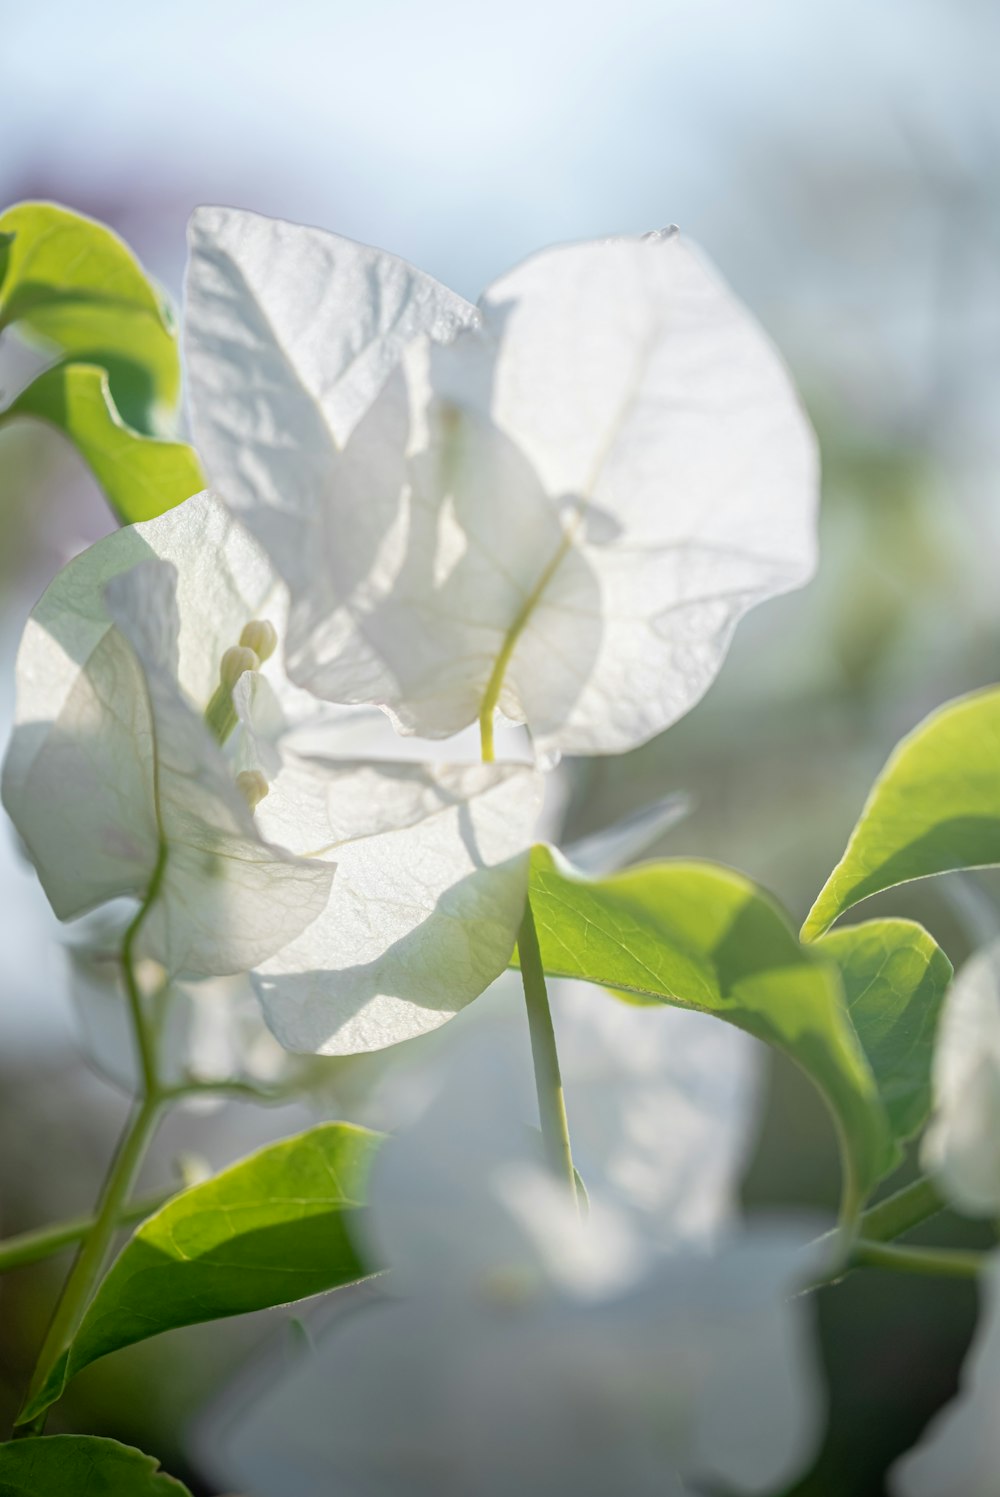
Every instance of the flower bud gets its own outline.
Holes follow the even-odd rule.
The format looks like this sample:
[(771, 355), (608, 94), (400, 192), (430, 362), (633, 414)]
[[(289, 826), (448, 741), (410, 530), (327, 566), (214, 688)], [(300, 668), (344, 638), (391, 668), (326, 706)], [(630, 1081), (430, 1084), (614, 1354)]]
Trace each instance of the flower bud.
[(278, 639), (277, 632), (273, 624), (266, 620), (252, 620), (243, 628), (239, 643), (255, 652), (262, 663), (272, 656), (276, 648)]
[(260, 666), (260, 659), (253, 649), (241, 645), (231, 647), (223, 654), (220, 667), (220, 682), (227, 691), (231, 691), (241, 675), (245, 672), (258, 670)]
[(236, 775), (235, 782), (245, 799), (251, 811), (269, 794), (269, 787), (265, 776), (258, 770), (243, 770)]

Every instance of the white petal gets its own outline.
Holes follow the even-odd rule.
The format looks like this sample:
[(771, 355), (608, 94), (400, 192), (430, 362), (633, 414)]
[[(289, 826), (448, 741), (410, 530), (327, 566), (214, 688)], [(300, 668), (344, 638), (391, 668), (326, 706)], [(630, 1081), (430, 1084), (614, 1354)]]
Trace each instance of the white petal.
[[(402, 730), (430, 738), (450, 736), (475, 720), (511, 623), (531, 595), (540, 561), (558, 549), (562, 534), (559, 518), (519, 450), (486, 418), (460, 416), (454, 407), (433, 405), (419, 417), (429, 421), (428, 445), (407, 458), (408, 420), (400, 378), (390, 384), (357, 429), (344, 456), (332, 502), (322, 512), (322, 542), (312, 550), (314, 577), (294, 599), (289, 626), (288, 669), (293, 679), (329, 700), (386, 704)], [(513, 720), (524, 720), (521, 704), (507, 693), (502, 707)], [(586, 632), (575, 641), (572, 668), (589, 654)], [(414, 362), (413, 380), (424, 378), (420, 362)], [(419, 390), (413, 398), (419, 408), (425, 395)]]
[[(252, 815), (231, 777), (229, 767), (204, 723), (180, 696), (171, 664), (176, 656), (176, 570), (168, 563), (149, 560), (114, 578), (105, 589), (107, 608), (122, 637), (127, 639), (142, 665), (150, 717), (150, 756), (155, 765), (154, 803), (158, 826), (167, 850), (160, 890), (144, 924), (144, 940), (172, 975), (183, 977), (215, 976), (245, 971), (292, 939), (323, 910), (335, 870), (317, 861), (302, 859), (261, 842)], [(174, 629), (166, 625), (173, 612)]]
[(998, 1391), (1000, 1387), (1000, 1262), (994, 1261), (989, 1272), (982, 1276), (982, 1309), (978, 1329), (962, 1374), (961, 1392), (930, 1424), (920, 1444), (900, 1460), (892, 1469), (890, 1489), (894, 1497), (988, 1497), (996, 1488), (997, 1471), (1000, 1467), (1000, 1422), (997, 1418)]
[(923, 1144), (922, 1157), (925, 1167), (933, 1172), (943, 1193), (958, 1209), (972, 1215), (995, 1216), (1000, 1209), (1000, 941), (975, 954), (958, 973), (947, 996), (939, 1024), (934, 1061), (934, 1115)]
[(540, 753), (621, 751), (644, 741), (684, 714), (712, 683), (739, 617), (755, 603), (803, 583), (815, 566), (816, 444), (781, 361), (753, 320), (684, 242), (673, 238), (654, 243), (620, 240), (567, 247), (539, 255), (498, 282), (482, 299), (482, 325), (463, 329), (450, 344), (415, 343), (354, 432), (317, 510), (290, 625), (289, 666), (293, 679), (332, 700), (384, 704), (404, 731), (443, 737), (475, 720), (500, 671), (502, 711), (529, 726)]
[(367, 1220), (373, 1260), (392, 1263), (397, 1278), (454, 1287), (494, 1279), (580, 1286), (630, 1282), (635, 1266), (669, 1249), (716, 1240), (737, 1215), (743, 1166), (754, 1138), (760, 1051), (754, 1042), (710, 1016), (628, 1005), (584, 983), (553, 983), (552, 1004), (576, 1165), (591, 1201), (584, 1233), (574, 1212), (568, 1229), (561, 1201), (540, 1196), (537, 1180), (542, 1155), (520, 978), (510, 973), (473, 1009), (416, 1055), (404, 1054), (382, 1088), (388, 1094), (377, 1121), (397, 1134), (373, 1166)]
[(200, 456), (214, 486), (258, 534), (288, 580), (295, 584), (305, 559), (301, 549), (315, 513), (330, 482), (338, 450), (385, 381), (406, 342), (422, 333), (444, 338), (476, 316), (470, 304), (398, 258), (329, 233), (227, 208), (207, 207), (195, 212), (190, 223), (185, 323), (191, 421)]
[[(151, 721), (141, 669), (132, 651), (105, 618), (96, 642), (78, 662), (67, 652), (74, 648), (72, 633), (51, 632), (43, 612), (48, 595), (26, 626), (18, 658), (18, 697), (14, 730), (4, 767), (3, 802), (26, 846), (57, 917), (65, 920), (120, 895), (142, 896), (152, 875), (159, 848), (152, 774)], [(68, 610), (60, 612), (59, 625), (68, 630), (72, 620)], [(80, 616), (80, 644), (88, 633), (87, 620)]]
[[(581, 504), (583, 521), (574, 545), (598, 583), (599, 603), (593, 607), (581, 583), (557, 574), (515, 653), (509, 672), (542, 747), (583, 753), (630, 747), (674, 721), (696, 701), (716, 674), (735, 623), (751, 604), (805, 582), (814, 567), (817, 484), (814, 439), (780, 359), (748, 314), (684, 241), (677, 236), (651, 243), (631, 239), (566, 247), (536, 256), (493, 285), (483, 299), (484, 334), (464, 336), (435, 360), (441, 372), (454, 355), (452, 398), (471, 377), (463, 351), (486, 348), (492, 331), (498, 351), (489, 366), (489, 411), (532, 462), (548, 495)], [(562, 657), (593, 611), (600, 617), (600, 637), (574, 699), (546, 707), (550, 681), (562, 668)]]
[(566, 846), (564, 850), (566, 858), (583, 873), (591, 877), (599, 877), (623, 868), (649, 854), (664, 835), (691, 812), (693, 805), (691, 798), (684, 792), (673, 792), (626, 815), (617, 821)]
[(738, 1213), (740, 1180), (754, 1141), (762, 1050), (753, 1040), (711, 1016), (662, 1007), (630, 1005), (582, 982), (554, 983), (553, 998), (575, 1162), (589, 1188), (633, 1214), (644, 1236), (658, 1247), (712, 1240)]
[(173, 974), (199, 976), (242, 971), (296, 935), (324, 905), (333, 870), (264, 846), (217, 746), (176, 681), (178, 662), (187, 691), (204, 687), (203, 706), (217, 677), (221, 652), (268, 598), (279, 603), (281, 590), (258, 549), (211, 496), (202, 495), (155, 521), (118, 531), (79, 556), (55, 579), (28, 622), (19, 656), (15, 729), (4, 769), (4, 799), (58, 916), (67, 919), (119, 896), (146, 897), (165, 843), (169, 849), (157, 900), (144, 925), (147, 941)]
[[(199, 983), (165, 983), (163, 969), (148, 961), (139, 967), (151, 1021), (156, 1025), (158, 1073), (164, 1083), (178, 1085), (193, 1079), (203, 1082), (238, 1079), (274, 1082), (288, 1069), (289, 1057), (265, 1027), (255, 994), (246, 975), (210, 979)], [(70, 989), (78, 1019), (84, 1052), (95, 1069), (132, 1094), (139, 1089), (139, 1068), (127, 998), (121, 976), (120, 951), (124, 925), (119, 921), (100, 930), (91, 930), (86, 943), (74, 942), (68, 949), (71, 973)]]
[(254, 978), (270, 1024), (284, 1045), (296, 1050), (339, 1055), (386, 1046), (436, 1027), (481, 993), (508, 964), (523, 911), (527, 882), (527, 855), (539, 809), (541, 778), (525, 765), (469, 765), (363, 764), (304, 759), (289, 762), (256, 814), (263, 834), (305, 856), (335, 858), (337, 871), (325, 913), (297, 939), (260, 967)]
[(507, 1497), (514, 1491), (538, 1497), (603, 1497), (618, 1491), (633, 1497), (676, 1497), (720, 1476), (734, 1492), (769, 1492), (796, 1475), (816, 1444), (819, 1402), (801, 1302), (785, 1303), (793, 1260), (787, 1241), (759, 1238), (716, 1259), (675, 1261), (634, 1293), (602, 1304), (436, 1294), (394, 1303), (354, 1304), (340, 1322), (335, 1314), (314, 1355), (306, 1355), (285, 1377), (271, 1377), (266, 1390), (228, 1432), (212, 1431), (228, 1484), (249, 1485), (263, 1497), (304, 1497), (332, 1488), (387, 1497)]

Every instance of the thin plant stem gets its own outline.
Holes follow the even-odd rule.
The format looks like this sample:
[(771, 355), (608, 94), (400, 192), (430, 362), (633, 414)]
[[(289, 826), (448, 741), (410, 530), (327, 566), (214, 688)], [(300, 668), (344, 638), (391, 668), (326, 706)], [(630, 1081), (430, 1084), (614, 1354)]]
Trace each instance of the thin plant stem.
[(157, 1071), (155, 1038), (149, 1027), (135, 970), (134, 946), (141, 927), (160, 890), (167, 863), (167, 844), (161, 837), (157, 858), (145, 897), (125, 933), (122, 944), (122, 972), (129, 1004), (134, 1038), (142, 1081), (142, 1097), (151, 1098), (157, 1094), (159, 1085)]
[(564, 1096), (554, 1030), (532, 908), (527, 900), (518, 938), (518, 952), (527, 1012), (542, 1135), (548, 1161), (554, 1172), (566, 1181), (572, 1194), (576, 1199), (576, 1175), (573, 1163)]
[(859, 1236), (869, 1242), (886, 1242), (899, 1237), (930, 1219), (944, 1209), (945, 1204), (933, 1181), (928, 1177), (922, 1176), (915, 1181), (869, 1209), (862, 1215), (859, 1225)]
[[(573, 1164), (567, 1116), (555, 1035), (542, 960), (530, 900), (527, 896), (519, 933), (517, 950), (526, 1005), (541, 1129), (547, 1159), (555, 1174), (566, 1181), (574, 1200), (578, 1200), (576, 1171)], [(494, 668), (479, 717), (482, 761), (487, 764), (494, 761), (494, 715), (506, 666), (530, 609), (527, 604), (510, 632)], [(548, 571), (539, 585), (539, 592), (549, 576)]]
[(872, 1242), (861, 1239), (853, 1246), (852, 1265), (887, 1269), (905, 1273), (941, 1277), (976, 1278), (989, 1260), (990, 1255), (972, 1250), (954, 1250), (899, 1246), (882, 1242)]
[[(0, 1243), (0, 1274), (44, 1260), (80, 1242), (94, 1227), (97, 1215), (93, 1213), (15, 1235)], [(178, 1183), (171, 1187), (130, 1202), (124, 1208), (116, 1225), (120, 1227), (142, 1222), (177, 1194), (184, 1187)]]
[(839, 1228), (817, 1240), (816, 1247), (830, 1249), (829, 1265), (820, 1277), (809, 1284), (807, 1292), (840, 1282), (847, 1274), (862, 1266), (880, 1266), (906, 1272), (968, 1276), (978, 1270), (978, 1254), (960, 1251), (890, 1247), (895, 1240), (929, 1220), (946, 1207), (931, 1178), (923, 1176), (859, 1215), (853, 1240), (845, 1243), (843, 1230)]
[(145, 919), (158, 896), (167, 864), (167, 844), (161, 829), (157, 857), (146, 893), (122, 940), (121, 962), (141, 1080), (139, 1099), (128, 1122), (111, 1165), (94, 1216), (65, 1283), (31, 1377), (25, 1401), (15, 1423), (15, 1435), (40, 1434), (44, 1429), (51, 1382), (80, 1324), (104, 1270), (124, 1208), (167, 1101), (161, 1093), (156, 1061), (156, 1042), (147, 1022), (135, 966), (135, 943)]
[(163, 1104), (156, 1095), (144, 1100), (134, 1111), (110, 1168), (90, 1230), (85, 1237), (64, 1288), (38, 1358), (25, 1402), (17, 1421), (18, 1433), (40, 1433), (44, 1425), (45, 1409), (36, 1407), (78, 1328), (99, 1281), (127, 1200), (146, 1151), (158, 1124)]

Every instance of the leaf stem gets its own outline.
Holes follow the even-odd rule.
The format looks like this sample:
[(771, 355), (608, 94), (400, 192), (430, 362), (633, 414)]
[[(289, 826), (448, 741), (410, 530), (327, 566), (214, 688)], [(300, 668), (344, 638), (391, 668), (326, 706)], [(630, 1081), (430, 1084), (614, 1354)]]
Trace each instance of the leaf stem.
[[(43, 1228), (26, 1231), (0, 1242), (0, 1274), (41, 1261), (77, 1243), (91, 1231), (96, 1221), (96, 1214), (92, 1214), (70, 1219)], [(176, 1184), (170, 1187), (132, 1201), (125, 1206), (118, 1220), (118, 1226), (130, 1225), (144, 1220), (174, 1196), (184, 1186)]]
[(134, 1110), (108, 1174), (93, 1222), (84, 1240), (65, 1285), (40, 1353), (22, 1410), (17, 1419), (18, 1433), (41, 1434), (47, 1404), (36, 1412), (35, 1408), (77, 1330), (100, 1278), (128, 1197), (145, 1153), (158, 1124), (163, 1105), (162, 1100), (155, 1095), (146, 1099)]
[(968, 1276), (978, 1271), (981, 1255), (959, 1251), (889, 1246), (892, 1242), (938, 1214), (946, 1205), (931, 1178), (923, 1176), (863, 1213), (856, 1219), (854, 1239), (845, 1243), (843, 1226), (817, 1240), (816, 1247), (830, 1247), (832, 1265), (807, 1287), (809, 1291), (837, 1283), (857, 1267), (876, 1266), (917, 1273)]
[[(553, 1172), (567, 1182), (574, 1200), (578, 1202), (577, 1177), (573, 1162), (559, 1060), (544, 971), (530, 899), (526, 894), (524, 913), (518, 935), (517, 953), (526, 1005), (542, 1136), (547, 1157)], [(530, 612), (530, 605), (526, 604), (514, 625), (497, 660), (484, 700), (479, 719), (482, 761), (487, 764), (494, 761), (494, 715), (505, 670), (520, 631)], [(546, 571), (535, 593), (541, 592), (562, 553)]]
[(161, 829), (156, 861), (144, 897), (123, 938), (121, 952), (122, 974), (128, 1000), (141, 1078), (139, 1100), (124, 1131), (108, 1173), (95, 1213), (59, 1298), (31, 1378), (26, 1398), (15, 1424), (15, 1434), (40, 1434), (44, 1429), (46, 1410), (53, 1399), (47, 1396), (48, 1386), (73, 1338), (102, 1275), (126, 1203), (166, 1104), (157, 1073), (155, 1036), (148, 1025), (135, 967), (135, 943), (141, 927), (160, 891), (167, 863), (167, 844)]
[(157, 1095), (159, 1085), (157, 1072), (155, 1039), (148, 1025), (135, 969), (134, 946), (141, 927), (160, 890), (167, 864), (167, 848), (165, 840), (161, 838), (156, 861), (145, 897), (125, 933), (122, 944), (122, 972), (129, 1004), (142, 1081), (142, 1095), (149, 1099)]
[(855, 1243), (851, 1259), (852, 1265), (887, 1269), (905, 1273), (943, 1277), (976, 1278), (986, 1264), (990, 1255), (973, 1250), (951, 1250), (900, 1246), (861, 1239)]
[(886, 1242), (899, 1237), (931, 1218), (945, 1208), (945, 1203), (930, 1177), (922, 1176), (915, 1181), (864, 1212), (859, 1222), (859, 1236), (869, 1242)]
[(573, 1164), (565, 1103), (554, 1031), (537, 934), (530, 900), (526, 900), (525, 909), (518, 937), (518, 953), (527, 1012), (542, 1135), (549, 1164), (555, 1173), (566, 1180), (575, 1200), (577, 1195), (576, 1176)]

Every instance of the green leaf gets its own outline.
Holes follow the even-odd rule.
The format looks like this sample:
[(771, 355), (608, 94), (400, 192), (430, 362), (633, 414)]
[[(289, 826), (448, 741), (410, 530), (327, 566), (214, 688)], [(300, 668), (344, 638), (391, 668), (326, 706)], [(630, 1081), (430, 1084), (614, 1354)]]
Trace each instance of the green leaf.
[(920, 925), (906, 920), (886, 919), (849, 926), (819, 940), (816, 948), (835, 961), (840, 970), (848, 1011), (877, 1083), (894, 1142), (893, 1163), (902, 1162), (904, 1143), (915, 1135), (925, 1123), (931, 1109), (931, 1071), (937, 1025), (942, 1003), (953, 974), (951, 963), (932, 938)]
[(0, 233), (0, 291), (2, 289), (10, 259), (10, 248), (15, 236), (11, 233)]
[(194, 450), (184, 443), (149, 437), (131, 429), (122, 421), (111, 398), (107, 372), (91, 364), (59, 365), (36, 378), (0, 416), (0, 422), (21, 417), (33, 417), (53, 425), (72, 441), (93, 473), (120, 520), (126, 524), (154, 518), (204, 488), (204, 482)]
[(802, 930), (803, 939), (811, 940), (822, 934), (842, 913), (866, 897), (907, 881), (962, 868), (1000, 864), (1000, 689), (994, 688), (955, 700), (930, 716), (897, 746), (875, 784), (843, 856), (815, 902)]
[(96, 1497), (190, 1497), (187, 1488), (161, 1471), (157, 1461), (135, 1449), (110, 1439), (78, 1435), (53, 1435), (0, 1445), (0, 1497)]
[(531, 899), (544, 965), (549, 973), (595, 982), (630, 997), (669, 1003), (714, 1014), (787, 1053), (808, 1073), (827, 1101), (837, 1125), (845, 1164), (844, 1211), (852, 1213), (892, 1164), (895, 1150), (876, 1083), (849, 1018), (837, 968), (816, 949), (801, 947), (778, 906), (747, 879), (730, 870), (703, 862), (655, 862), (598, 881), (583, 880), (546, 847), (536, 847), (532, 854)]
[(382, 1136), (349, 1124), (328, 1123), (263, 1149), (205, 1183), (183, 1192), (141, 1225), (112, 1266), (91, 1303), (73, 1343), (34, 1402), (22, 1411), (21, 1423), (28, 1423), (60, 1396), (68, 1380), (91, 1362), (117, 1349), (177, 1327), (253, 1311), (305, 1298), (363, 1278), (368, 1272), (353, 1246), (348, 1226), (363, 1202), (369, 1165)]
[(180, 391), (180, 364), (172, 316), (163, 294), (150, 282), (135, 256), (111, 230), (93, 220), (50, 203), (24, 201), (0, 215), (0, 233), (8, 239), (6, 275), (0, 284), (0, 330), (16, 323), (21, 333), (52, 347), (73, 361), (100, 365), (108, 371), (114, 403), (130, 426), (147, 434), (158, 434), (176, 409)]

